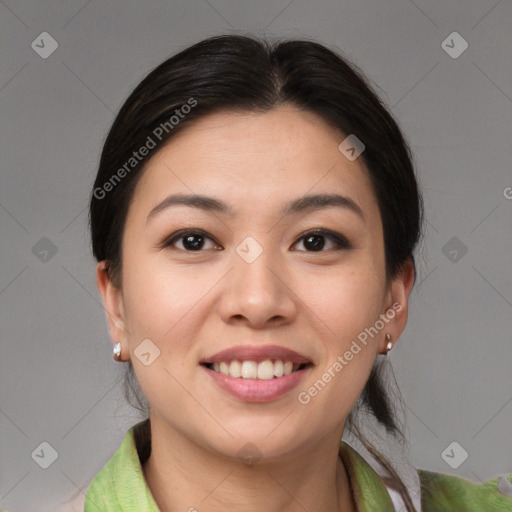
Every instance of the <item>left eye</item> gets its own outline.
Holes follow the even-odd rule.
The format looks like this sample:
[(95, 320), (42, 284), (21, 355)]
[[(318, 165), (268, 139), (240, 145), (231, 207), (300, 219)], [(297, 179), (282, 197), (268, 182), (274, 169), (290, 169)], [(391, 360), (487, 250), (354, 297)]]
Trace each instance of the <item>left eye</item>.
[(307, 252), (320, 252), (324, 250), (326, 244), (324, 240), (330, 239), (333, 244), (335, 250), (349, 249), (351, 246), (347, 239), (343, 236), (337, 233), (325, 230), (317, 230), (315, 231), (311, 231), (301, 236), (297, 242), (303, 241), (304, 246), (307, 246), (311, 249)]

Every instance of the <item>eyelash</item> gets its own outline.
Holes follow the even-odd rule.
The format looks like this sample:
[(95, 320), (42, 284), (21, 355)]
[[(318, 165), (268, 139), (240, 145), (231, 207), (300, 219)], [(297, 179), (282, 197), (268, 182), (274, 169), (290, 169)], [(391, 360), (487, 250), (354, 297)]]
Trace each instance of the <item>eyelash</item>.
[[(322, 229), (313, 229), (301, 235), (294, 244), (313, 235), (321, 236), (330, 239), (334, 242), (334, 250), (338, 251), (351, 249), (352, 247), (349, 241), (342, 235), (333, 231)], [(176, 232), (166, 239), (160, 244), (159, 248), (170, 248), (177, 241), (191, 235), (199, 235), (210, 240), (219, 245), (214, 239), (201, 229), (187, 229)], [(192, 253), (198, 253), (204, 251), (201, 249), (196, 251), (183, 249), (177, 249), (181, 251)], [(305, 250), (299, 252), (308, 252), (313, 253), (320, 252), (324, 252), (328, 251), (323, 249), (319, 251), (309, 251)]]

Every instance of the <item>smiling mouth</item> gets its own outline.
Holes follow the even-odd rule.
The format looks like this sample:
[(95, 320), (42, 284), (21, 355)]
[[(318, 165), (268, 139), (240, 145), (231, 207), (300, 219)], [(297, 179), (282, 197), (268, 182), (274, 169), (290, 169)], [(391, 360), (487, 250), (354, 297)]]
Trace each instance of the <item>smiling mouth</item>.
[(299, 364), (284, 360), (276, 359), (277, 360), (268, 359), (259, 362), (248, 360), (241, 361), (237, 360), (211, 363), (207, 362), (202, 363), (203, 366), (217, 373), (234, 378), (260, 380), (270, 380), (283, 377), (312, 366), (312, 363)]

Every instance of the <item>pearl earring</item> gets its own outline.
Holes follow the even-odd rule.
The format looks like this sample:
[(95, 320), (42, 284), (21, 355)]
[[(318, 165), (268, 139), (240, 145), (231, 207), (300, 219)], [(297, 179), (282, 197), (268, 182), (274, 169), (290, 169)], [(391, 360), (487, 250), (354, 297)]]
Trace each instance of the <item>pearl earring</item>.
[(387, 342), (386, 349), (388, 353), (392, 348), (393, 346), (393, 343), (391, 341), (391, 336), (388, 332), (385, 337), (385, 338)]
[(122, 343), (118, 342), (114, 344), (113, 354), (116, 361), (121, 361), (121, 344)]

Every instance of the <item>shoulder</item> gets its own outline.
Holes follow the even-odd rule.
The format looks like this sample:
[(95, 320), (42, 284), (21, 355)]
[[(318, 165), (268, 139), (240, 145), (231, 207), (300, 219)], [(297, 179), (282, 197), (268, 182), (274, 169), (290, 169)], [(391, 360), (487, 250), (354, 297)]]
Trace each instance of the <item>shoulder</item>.
[(461, 477), (418, 469), (418, 473), (420, 481), (422, 500), (422, 512), (491, 512), (512, 512), (512, 475), (490, 479), (482, 483), (476, 483)]
[(146, 484), (137, 447), (137, 438), (142, 427), (147, 426), (147, 419), (129, 429), (120, 447), (108, 461), (101, 470), (93, 479), (88, 488), (86, 495), (84, 512), (116, 512), (122, 510), (135, 510), (139, 512), (159, 512), (149, 489)]
[(112, 510), (117, 506), (116, 495), (116, 478), (120, 476), (124, 479), (123, 471), (118, 471), (121, 469), (120, 465), (123, 459), (126, 460), (126, 456), (129, 452), (129, 442), (126, 446), (126, 437), (122, 445), (95, 476), (88, 487), (85, 500), (85, 512), (96, 510)]

